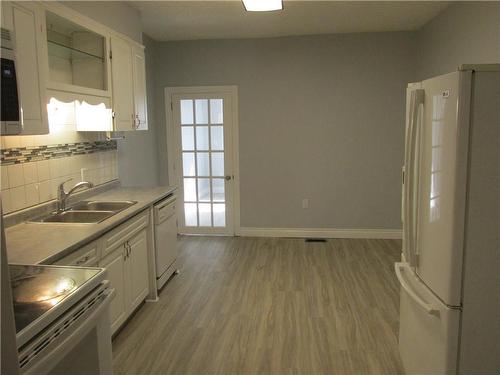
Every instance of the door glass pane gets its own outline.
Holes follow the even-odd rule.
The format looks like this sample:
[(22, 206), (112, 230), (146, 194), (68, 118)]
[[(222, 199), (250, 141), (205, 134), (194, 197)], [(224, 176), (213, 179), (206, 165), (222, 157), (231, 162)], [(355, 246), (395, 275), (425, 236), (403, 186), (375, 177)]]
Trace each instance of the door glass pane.
[(195, 203), (186, 203), (184, 204), (185, 218), (185, 225), (188, 226), (197, 226), (197, 204)]
[(206, 202), (210, 202), (210, 195), (211, 197), (210, 190), (210, 179), (208, 178), (199, 178), (198, 181), (198, 201)]
[(224, 153), (218, 152), (217, 153), (213, 153), (211, 154), (212, 158), (212, 175), (215, 176), (224, 176)]
[(198, 176), (210, 176), (209, 161), (209, 153), (207, 152), (201, 152), (197, 153), (197, 170)]
[(196, 180), (193, 178), (184, 178), (184, 200), (186, 201), (195, 202), (196, 200)]
[(183, 175), (186, 176), (195, 176), (195, 162), (194, 153), (192, 152), (183, 153)]
[(213, 179), (212, 180), (212, 200), (215, 202), (225, 202), (225, 180), (220, 178), (215, 178)]
[(190, 150), (194, 150), (194, 128), (192, 127), (182, 127), (182, 149), (183, 151)]
[(197, 150), (207, 150), (210, 148), (209, 147), (208, 126), (200, 126), (196, 127), (196, 144)]
[(200, 226), (210, 226), (212, 225), (211, 218), (211, 204), (209, 203), (201, 203), (198, 205), (199, 209), (199, 214)]
[(222, 124), (223, 122), (223, 100), (221, 99), (211, 99), (210, 102), (210, 120), (211, 124)]
[(223, 126), (211, 126), (211, 149), (214, 150), (224, 150), (224, 141), (223, 130)]
[(213, 204), (213, 214), (214, 226), (217, 227), (224, 227), (225, 225), (225, 204)]
[(191, 100), (181, 100), (181, 106), (180, 104), (181, 112), (181, 124), (184, 125), (188, 125), (193, 124), (193, 101)]
[(224, 100), (220, 98), (211, 99), (202, 97), (198, 99), (186, 99), (180, 100), (181, 141), (182, 147), (181, 151), (185, 217), (185, 227), (223, 227), (227, 226), (226, 217), (226, 185), (225, 174), (230, 172), (225, 165), (225, 151), (224, 106)]
[(208, 124), (208, 100), (206, 99), (198, 99), (196, 100), (195, 101), (195, 112), (196, 124)]

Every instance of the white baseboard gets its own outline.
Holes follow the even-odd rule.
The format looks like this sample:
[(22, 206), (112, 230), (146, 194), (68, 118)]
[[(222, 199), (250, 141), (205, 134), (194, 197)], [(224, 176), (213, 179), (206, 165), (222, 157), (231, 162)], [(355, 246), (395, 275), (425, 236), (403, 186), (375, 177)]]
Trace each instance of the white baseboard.
[(245, 237), (271, 237), (314, 238), (353, 238), (376, 239), (402, 239), (402, 229), (345, 229), (323, 228), (267, 228), (241, 227), (238, 234)]

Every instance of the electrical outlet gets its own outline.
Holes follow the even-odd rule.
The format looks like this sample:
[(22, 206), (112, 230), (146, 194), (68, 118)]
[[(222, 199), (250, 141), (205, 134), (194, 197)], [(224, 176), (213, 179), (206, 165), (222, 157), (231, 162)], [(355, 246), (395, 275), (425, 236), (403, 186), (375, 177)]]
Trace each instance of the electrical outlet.
[(302, 201), (302, 208), (304, 209), (308, 209), (309, 207), (309, 200), (308, 198), (304, 198)]

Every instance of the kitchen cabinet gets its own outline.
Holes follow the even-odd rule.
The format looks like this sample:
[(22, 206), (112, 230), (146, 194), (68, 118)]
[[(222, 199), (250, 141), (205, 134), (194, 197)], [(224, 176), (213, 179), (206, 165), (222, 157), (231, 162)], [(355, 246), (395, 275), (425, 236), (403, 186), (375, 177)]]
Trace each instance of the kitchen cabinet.
[(129, 308), (133, 311), (142, 302), (149, 292), (148, 261), (148, 252), (147, 233), (145, 229), (144, 229), (128, 241), (129, 255), (127, 259), (129, 268), (127, 273), (130, 275), (128, 279), (130, 283), (129, 288), (130, 297), (129, 300)]
[(45, 95), (45, 63), (43, 51), (43, 9), (39, 4), (31, 2), (2, 2), (2, 28), (10, 30), (14, 44), (16, 59), (16, 69), (18, 84), (22, 124), (20, 135), (30, 135), (45, 134), (49, 132)]
[[(48, 66), (48, 76), (47, 87), (52, 90), (56, 90), (61, 92), (96, 96), (102, 98), (111, 97), (111, 91), (109, 77), (109, 40), (104, 29), (97, 29), (96, 25), (85, 22), (72, 13), (68, 13), (64, 8), (49, 5), (49, 8), (45, 11), (46, 43)], [(78, 99), (78, 95), (74, 95), (74, 99)]]
[(127, 318), (126, 289), (126, 264), (125, 266), (127, 249), (126, 251), (124, 244), (118, 248), (115, 251), (100, 261), (99, 266), (107, 269), (107, 278), (110, 282), (112, 287), (115, 291), (115, 296), (110, 305), (110, 314), (111, 332), (114, 333)]
[(147, 115), (147, 106), (146, 83), (145, 56), (143, 47), (133, 46), (133, 81), (134, 103), (135, 112), (136, 130), (148, 130)]
[(132, 46), (125, 40), (119, 37), (112, 36), (111, 39), (111, 58), (112, 80), (113, 97), (114, 127), (114, 131), (122, 131), (135, 130), (136, 126), (134, 105), (133, 86), (133, 71)]
[(149, 293), (149, 250), (147, 236), (147, 229), (149, 225), (150, 210), (146, 210), (130, 219), (101, 237), (97, 240), (102, 248), (102, 259), (98, 265), (107, 269), (112, 287), (116, 290), (117, 296), (111, 305), (111, 330), (113, 334), (135, 309), (139, 306)]
[(118, 245), (113, 252), (104, 258), (98, 265), (108, 270), (108, 278), (116, 292), (116, 296), (111, 305), (110, 322), (111, 320), (111, 330), (113, 334), (126, 319), (143, 301), (149, 292), (148, 253), (147, 234), (146, 229), (142, 229), (134, 236)]
[(111, 36), (111, 63), (113, 95), (114, 131), (148, 130), (147, 115), (146, 80), (144, 47), (136, 45), (124, 39), (117, 36)]
[(20, 98), (24, 122), (24, 128), (21, 134), (45, 134), (49, 133), (47, 105), (53, 98), (66, 103), (76, 102), (74, 115), (77, 131), (131, 131), (148, 129), (147, 117), (146, 81), (144, 47), (131, 39), (57, 2), (2, 2), (2, 26), (13, 31), (16, 48)]

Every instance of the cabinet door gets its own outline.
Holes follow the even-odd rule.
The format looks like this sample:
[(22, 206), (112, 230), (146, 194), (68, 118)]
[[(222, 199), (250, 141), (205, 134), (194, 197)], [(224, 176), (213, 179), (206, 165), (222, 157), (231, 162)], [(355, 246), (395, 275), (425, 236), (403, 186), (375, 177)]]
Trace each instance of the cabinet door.
[(136, 130), (148, 130), (147, 117), (147, 105), (146, 84), (145, 61), (144, 49), (139, 47), (133, 47), (133, 70), (134, 78), (133, 83), (135, 111)]
[(123, 246), (121, 246), (108, 256), (99, 262), (99, 266), (107, 269), (108, 274), (107, 278), (111, 283), (111, 287), (115, 289), (115, 296), (111, 303), (110, 311), (111, 330), (113, 334), (125, 320), (128, 313), (127, 294), (125, 280), (125, 251)]
[(43, 10), (37, 5), (29, 3), (12, 3), (12, 13), (6, 15), (7, 18), (12, 14), (12, 24), (16, 53), (16, 67), (19, 91), (20, 102), (22, 117), (24, 126), (21, 134), (25, 135), (32, 134), (46, 134), (49, 132), (45, 96), (44, 62), (42, 50), (43, 42)]
[(111, 47), (112, 57), (111, 61), (112, 77), (112, 97), (114, 116), (114, 131), (120, 131), (135, 130), (134, 111), (133, 88), (132, 46), (126, 41), (117, 37), (111, 37)]
[(127, 259), (128, 265), (127, 264), (130, 286), (130, 304), (129, 308), (132, 310), (136, 308), (148, 294), (149, 290), (148, 263), (148, 256), (147, 231), (144, 229), (128, 241), (130, 248), (129, 258)]

